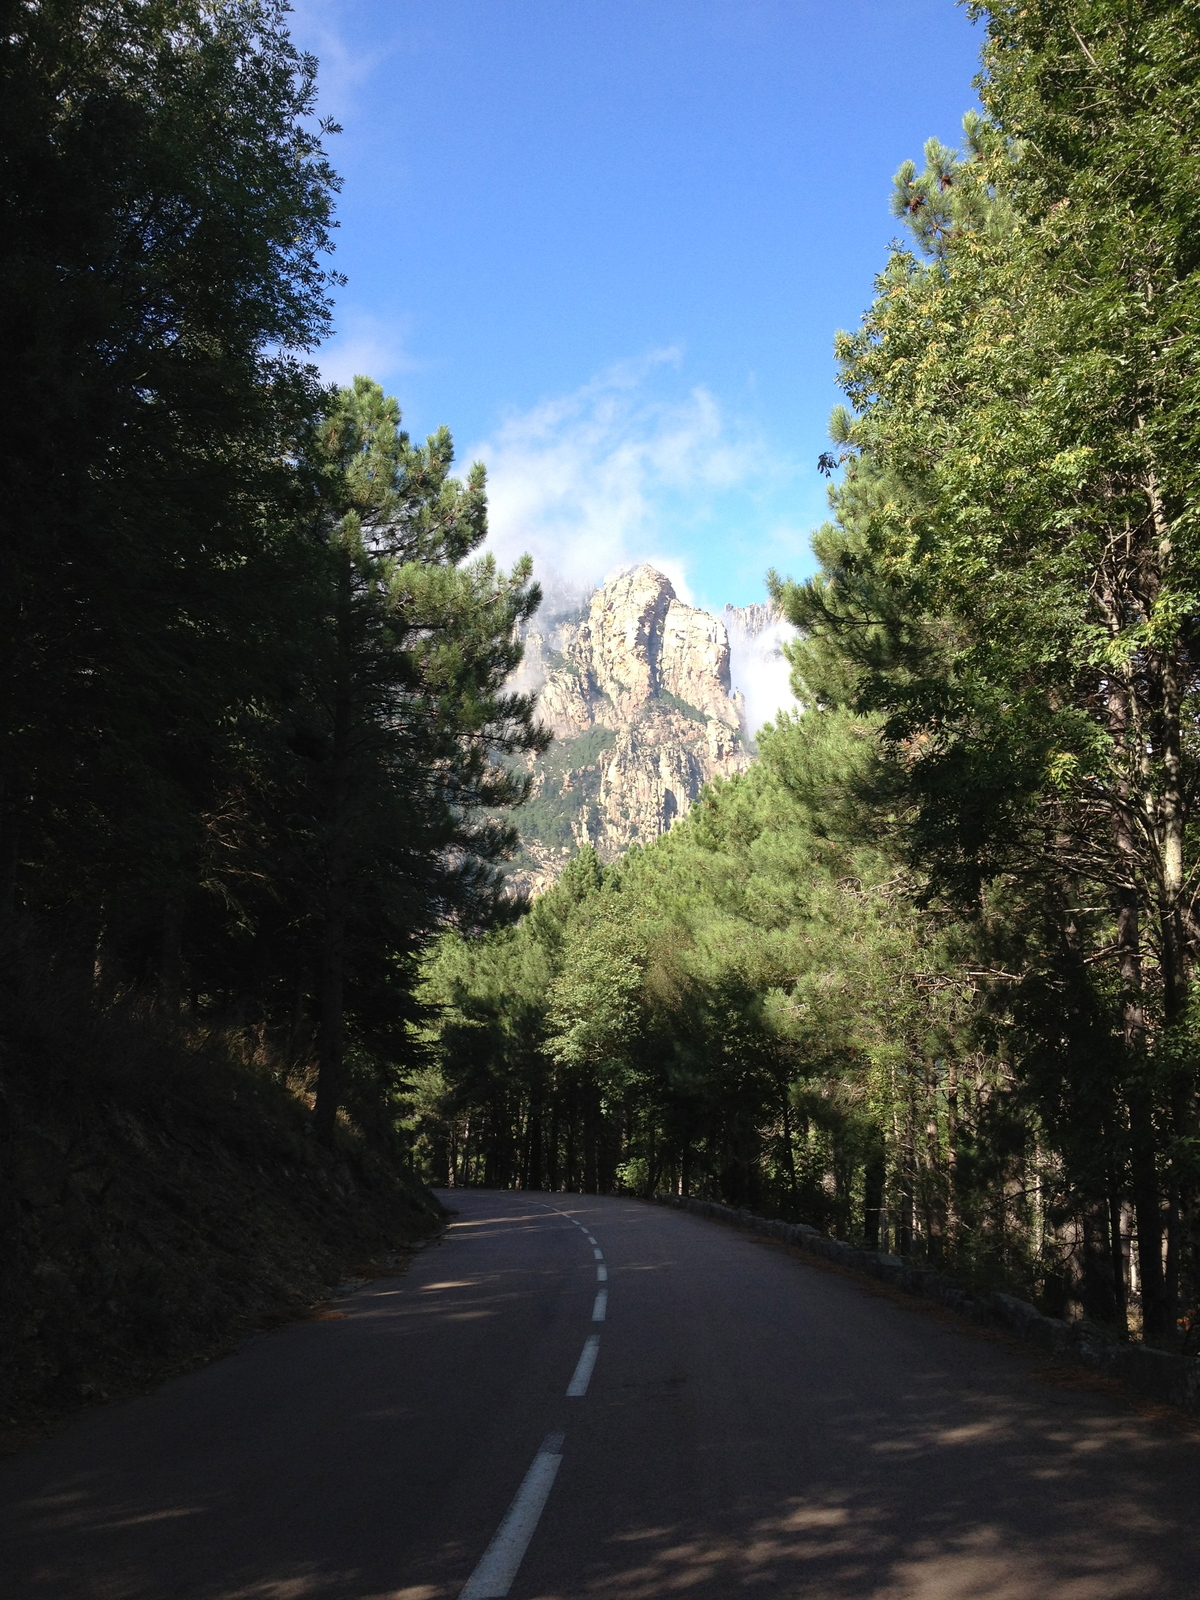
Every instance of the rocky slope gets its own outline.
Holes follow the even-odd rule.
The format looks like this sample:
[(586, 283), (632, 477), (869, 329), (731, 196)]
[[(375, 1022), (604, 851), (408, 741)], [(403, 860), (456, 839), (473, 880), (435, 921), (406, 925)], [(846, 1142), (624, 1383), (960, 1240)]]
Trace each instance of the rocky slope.
[(531, 801), (517, 816), (524, 848), (511, 876), (515, 887), (534, 894), (553, 881), (572, 854), (588, 843), (606, 860), (613, 860), (633, 843), (655, 839), (688, 810), (708, 781), (744, 770), (751, 760), (744, 733), (741, 698), (731, 688), (729, 638), (724, 622), (679, 600), (665, 575), (645, 564), (616, 577), (593, 595), (586, 610), (533, 627), (527, 635), (523, 682), (539, 689), (539, 714), (556, 736), (548, 753), (530, 762), (535, 787)]

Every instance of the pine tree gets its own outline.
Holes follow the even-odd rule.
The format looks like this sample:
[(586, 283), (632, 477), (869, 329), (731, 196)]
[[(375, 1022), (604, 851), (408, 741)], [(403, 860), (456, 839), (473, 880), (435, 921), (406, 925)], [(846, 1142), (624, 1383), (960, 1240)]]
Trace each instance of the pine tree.
[[(1199, 192), (1195, 164), (1168, 132), (1188, 117), (1196, 79), (1195, 20), (1188, 6), (1048, 5), (991, 9), (983, 95), (993, 131), (980, 147), (976, 192), (1002, 196), (1006, 226), (977, 226), (953, 201), (964, 174), (938, 149), (925, 175), (901, 169), (898, 205), (906, 193), (921, 255), (896, 251), (860, 333), (841, 339), (844, 382), (855, 408), (846, 482), (835, 494), (841, 528), (823, 536), (824, 577), (789, 594), (790, 614), (822, 641), (802, 647), (800, 668), (817, 676), (839, 659), (837, 689), (860, 709), (880, 711), (909, 849), (953, 905), (982, 907), (1001, 881), (1024, 903), (1059, 908), (1050, 950), (1035, 940), (1066, 994), (1097, 963), (1111, 965), (1105, 989), (1120, 1042), (1106, 1089), (1104, 1181), (1080, 1169), (1102, 1215), (1129, 1193), (1136, 1210), (1146, 1335), (1170, 1342), (1194, 1199), (1195, 1058), (1189, 994), (1195, 946), (1191, 807), (1196, 756), (1188, 730), (1200, 680), (1191, 621), (1200, 593), (1200, 549), (1191, 530), (1196, 471), (1193, 301), (1200, 287), (1189, 227)], [(1080, 1064), (1062, 1048), (1061, 1070), (1078, 1073)]]
[(417, 447), (400, 428), (399, 407), (374, 382), (361, 377), (336, 396), (314, 444), (324, 492), (314, 534), (319, 546), (315, 572), (323, 594), (300, 668), (307, 679), (291, 742), (298, 757), (296, 801), (310, 839), (304, 897), (313, 933), (318, 1069), (316, 1127), (328, 1141), (345, 1094), (346, 1012), (367, 1038), (397, 1037), (413, 980), (412, 960), (425, 939), (451, 919), (472, 927), (504, 911), (500, 880), (492, 865), (513, 850), (515, 834), (489, 814), (523, 799), (528, 786), (502, 759), (545, 747), (548, 738), (533, 721), (533, 697), (506, 693), (504, 684), (521, 659), (518, 626), (541, 602), (526, 559), (504, 578), (488, 557), (470, 560), (487, 535), (484, 469), (474, 467), (464, 485), (451, 477), (453, 446), (445, 429)]
[(61, 941), (79, 943), (90, 967), (99, 947), (124, 953), (130, 975), (142, 979), (176, 943), (180, 905), (197, 882), (207, 814), (221, 793), (231, 722), (265, 687), (261, 643), (303, 490), (291, 461), (320, 393), (303, 356), (327, 330), (332, 173), (312, 123), (315, 63), (293, 50), (277, 0), (214, 7), (196, 0), (4, 1), (0, 8), (0, 141), (6, 164), (0, 207), (0, 335), (8, 376), (0, 403), (0, 468), (5, 484), (0, 583), (0, 915), (54, 920)]

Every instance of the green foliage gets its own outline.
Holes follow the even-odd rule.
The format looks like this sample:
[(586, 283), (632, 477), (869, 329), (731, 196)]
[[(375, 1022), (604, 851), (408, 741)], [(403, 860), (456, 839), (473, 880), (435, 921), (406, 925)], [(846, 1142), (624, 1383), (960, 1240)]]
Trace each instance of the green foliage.
[[(880, 718), (880, 765), (868, 790), (930, 901), (957, 910), (985, 934), (999, 978), (989, 1002), (1031, 1101), (1055, 1142), (1082, 1214), (1084, 1273), (1107, 1277), (1110, 1320), (1124, 1316), (1123, 1207), (1135, 1212), (1143, 1326), (1151, 1338), (1170, 1340), (1181, 1280), (1196, 1277), (1195, 1055), (1183, 1066), (1195, 947), (1197, 737), (1200, 670), (1192, 622), (1200, 605), (1193, 300), (1200, 292), (1192, 224), (1200, 195), (1200, 174), (1176, 132), (1191, 119), (1200, 71), (1192, 6), (1047, 3), (989, 8), (982, 97), (990, 121), (968, 127), (969, 161), (931, 145), (924, 174), (902, 167), (895, 200), (921, 251), (895, 250), (860, 331), (839, 338), (843, 383), (855, 411), (834, 421), (846, 475), (832, 493), (835, 523), (818, 536), (819, 576), (776, 591), (807, 636), (792, 657), (805, 693)], [(1107, 1262), (1089, 1261), (1088, 1233), (1101, 1237)]]
[[(601, 756), (615, 744), (615, 733), (598, 725), (576, 739), (554, 742), (541, 762), (542, 792), (524, 805), (521, 818), (522, 832), (548, 846), (573, 847), (575, 840), (572, 825), (585, 806), (598, 796), (601, 778)], [(564, 781), (569, 778), (571, 784), (564, 789)]]
[(1200, 1180), (1193, 986), (1200, 860), (1192, 809), (1200, 784), (1200, 542), (1196, 520), (1200, 172), (1190, 137), (1200, 79), (1197, 9), (1182, 0), (1025, 0), (984, 7), (983, 114), (966, 118), (962, 154), (933, 141), (897, 174), (893, 203), (914, 243), (893, 248), (861, 327), (836, 341), (846, 400), (831, 419), (832, 519), (813, 537), (820, 570), (805, 584), (771, 582), (800, 637), (790, 653), (804, 713), (764, 735), (761, 764), (741, 781), (716, 787), (668, 837), (618, 863), (581, 901), (551, 897), (515, 932), (511, 949), (540, 948), (549, 964), (539, 1016), (542, 1105), (556, 1121), (520, 1181), (636, 1181), (703, 1189), (987, 1274), (998, 1272), (1123, 1331), (1130, 1311), (1148, 1339), (1171, 1343), (1179, 1304), (1194, 1304), (1200, 1279)]
[(996, 124), (976, 112), (968, 112), (963, 120), (965, 159), (933, 137), (924, 146), (925, 168), (919, 172), (913, 160), (904, 161), (893, 180), (892, 213), (903, 220), (924, 252), (936, 259), (945, 259), (955, 239), (968, 230), (984, 230), (993, 234), (1004, 233), (1014, 224), (1013, 212), (1005, 194), (996, 192), (988, 162), (1008, 164), (1020, 155), (1020, 145), (1004, 138)]
[(5, 684), (0, 715), (0, 904), (35, 897), (70, 922), (100, 897), (115, 906), (134, 880), (141, 898), (170, 895), (197, 840), (196, 815), (220, 806), (231, 707), (252, 697), (261, 678), (270, 595), (307, 487), (287, 462), (319, 401), (314, 373), (301, 358), (327, 332), (329, 275), (324, 269), (335, 180), (313, 123), (315, 63), (295, 53), (274, 0), (215, 7), (188, 0), (119, 0), (97, 7), (75, 0), (5, 1), (0, 20), (0, 136), (6, 175), (0, 206), (0, 333), (11, 373), (0, 400), (0, 467), (5, 483), (5, 526), (0, 551), (0, 620)]
[[(772, 588), (801, 635), (790, 652), (803, 713), (764, 731), (752, 772), (708, 790), (681, 825), (609, 868), (585, 849), (531, 909), (503, 897), (500, 867), (517, 846), (507, 810), (528, 796), (521, 757), (547, 747), (529, 698), (505, 691), (538, 596), (527, 561), (503, 575), (487, 557), (484, 471), (455, 478), (449, 433), (412, 443), (394, 401), (369, 379), (325, 392), (304, 358), (327, 329), (333, 176), (314, 125), (314, 63), (293, 51), (276, 0), (213, 7), (198, 0), (0, 0), (2, 337), (13, 356), (0, 437), (6, 520), (0, 555), (0, 924), (7, 954), (105, 1005), (143, 1006), (169, 1029), (237, 1032), (316, 1101), (316, 1128), (328, 1140), (342, 1111), (398, 1155), (410, 1141), (431, 1175), (457, 1181), (712, 1193), (1026, 1288), (1163, 1343), (1200, 1292), (1196, 795), (1200, 790), (1200, 393), (1200, 169), (1193, 151), (1200, 21), (1186, 0), (1047, 0), (986, 6), (982, 114), (967, 117), (961, 154), (932, 141), (897, 173), (892, 206), (913, 240), (892, 250), (860, 329), (836, 341), (846, 400), (831, 419), (831, 520), (814, 535), (817, 575)], [(612, 736), (599, 729), (550, 756), (531, 831), (567, 845)]]
[(504, 813), (526, 793), (512, 758), (545, 747), (528, 699), (503, 687), (522, 657), (518, 634), (539, 601), (527, 560), (505, 575), (478, 552), (488, 529), (483, 467), (453, 477), (453, 442), (444, 428), (418, 446), (401, 430), (398, 404), (366, 377), (341, 392), (323, 389), (305, 357), (328, 331), (333, 174), (315, 120), (315, 62), (290, 44), (282, 1), (116, 0), (96, 7), (77, 0), (0, 1), (0, 134), (5, 158), (0, 319), (14, 377), (4, 388), (0, 459), (7, 489), (0, 559), (0, 947), (94, 991), (96, 1004), (139, 1003), (185, 1033), (234, 1026), (271, 1051), (296, 1088), (316, 1094), (316, 1129), (328, 1140), (342, 1108), (383, 1144), (396, 1137), (398, 1060), (411, 1066), (416, 963), (423, 946), (449, 925), (475, 929), (513, 915), (497, 870), (516, 845)]
[(708, 720), (704, 712), (679, 697), (664, 689), (660, 688), (657, 693), (657, 699), (663, 704), (679, 713), (689, 720), (705, 726)]
[[(642, 1191), (670, 1185), (805, 1215), (854, 1234), (872, 1226), (858, 1197), (864, 1166), (877, 1165), (898, 1081), (904, 1089), (923, 1054), (961, 1025), (952, 997), (924, 1005), (910, 975), (920, 959), (937, 963), (928, 918), (914, 911), (891, 862), (870, 840), (842, 827), (828, 810), (829, 793), (873, 760), (868, 728), (839, 713), (786, 719), (763, 737), (761, 763), (749, 775), (715, 787), (671, 833), (606, 870), (585, 852), (515, 930), (477, 942), (447, 941), (429, 971), (427, 998), (449, 1004), (434, 1036), (444, 1081), (459, 1083), (459, 1094), (421, 1122), (427, 1158), (494, 1180), (575, 1184), (620, 1182)], [(520, 1093), (516, 1119), (542, 1164), (504, 1169), (492, 1142), (511, 1111), (514, 1088)], [(469, 1017), (488, 1068), (465, 1050), (461, 1031)], [(826, 1189), (827, 1162), (840, 1172), (840, 1188)], [(479, 1030), (485, 987), (489, 1032)]]

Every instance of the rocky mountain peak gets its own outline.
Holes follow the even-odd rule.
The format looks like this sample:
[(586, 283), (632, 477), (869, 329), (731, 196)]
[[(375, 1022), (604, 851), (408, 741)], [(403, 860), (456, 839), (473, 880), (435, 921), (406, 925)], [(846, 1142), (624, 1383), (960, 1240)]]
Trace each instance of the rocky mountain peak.
[(775, 604), (758, 602), (740, 608), (727, 603), (724, 609), (724, 617), (727, 627), (739, 630), (748, 638), (757, 638), (777, 625), (781, 619), (781, 613)]
[(676, 596), (667, 577), (644, 564), (610, 582), (593, 596), (587, 619), (574, 640), (573, 658), (590, 671), (600, 692), (608, 697), (620, 715), (632, 715), (658, 692), (665, 617)]
[(614, 859), (634, 842), (648, 842), (685, 814), (709, 780), (745, 769), (750, 759), (742, 726), (742, 698), (731, 690), (729, 637), (723, 621), (679, 600), (668, 577), (645, 563), (618, 575), (593, 594), (586, 611), (527, 634), (525, 683), (539, 689), (539, 712), (557, 739), (546, 755), (531, 760), (534, 799), (517, 818), (525, 848), (513, 882), (530, 891), (547, 886), (577, 848), (591, 843), (605, 860)]

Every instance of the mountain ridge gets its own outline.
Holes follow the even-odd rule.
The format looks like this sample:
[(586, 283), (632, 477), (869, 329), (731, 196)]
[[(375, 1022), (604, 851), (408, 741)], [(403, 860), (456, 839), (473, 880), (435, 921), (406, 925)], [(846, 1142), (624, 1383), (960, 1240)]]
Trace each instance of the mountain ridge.
[[(538, 691), (538, 712), (556, 738), (548, 752), (525, 761), (533, 781), (530, 802), (516, 814), (523, 847), (508, 876), (514, 890), (535, 895), (553, 883), (573, 853), (590, 844), (605, 862), (614, 860), (634, 843), (650, 843), (690, 809), (707, 782), (746, 770), (753, 758), (742, 698), (731, 682), (729, 633), (725, 620), (680, 601), (667, 575), (644, 563), (617, 575), (593, 593), (585, 606), (527, 629), (521, 687)], [(760, 606), (724, 609), (750, 636), (774, 622), (773, 608)]]

